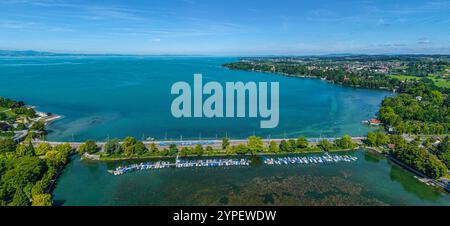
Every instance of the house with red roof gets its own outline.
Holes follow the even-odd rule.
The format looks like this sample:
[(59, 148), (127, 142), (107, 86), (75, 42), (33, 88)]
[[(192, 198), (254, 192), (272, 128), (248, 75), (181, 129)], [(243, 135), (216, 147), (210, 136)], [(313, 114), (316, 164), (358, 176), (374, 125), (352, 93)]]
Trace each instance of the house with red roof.
[(381, 123), (381, 121), (376, 119), (373, 119), (369, 120), (369, 122), (370, 125), (379, 126)]

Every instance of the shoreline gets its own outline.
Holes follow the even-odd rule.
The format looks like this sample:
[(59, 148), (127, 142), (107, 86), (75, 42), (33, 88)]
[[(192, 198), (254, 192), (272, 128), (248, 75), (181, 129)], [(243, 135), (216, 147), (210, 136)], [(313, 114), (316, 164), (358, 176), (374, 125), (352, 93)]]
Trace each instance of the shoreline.
[(280, 72), (257, 70), (256, 70), (234, 69), (223, 66), (225, 68), (229, 70), (243, 71), (254, 72), (272, 74), (291, 78), (295, 78), (318, 79), (325, 82), (335, 85), (351, 88), (360, 89), (373, 90), (384, 91), (395, 94), (396, 92), (386, 87), (380, 87), (374, 88), (361, 86), (347, 85), (340, 83), (338, 83), (332, 80), (328, 80), (328, 79), (315, 76), (301, 75), (284, 73)]
[[(364, 147), (357, 147), (350, 149), (339, 149), (327, 151), (319, 150), (321, 151), (308, 151), (286, 152), (275, 153), (273, 152), (264, 152), (253, 154), (234, 154), (230, 155), (228, 154), (224, 154), (198, 155), (189, 155), (178, 158), (197, 158), (220, 157), (234, 157), (239, 156), (243, 157), (266, 156), (290, 155), (303, 154), (316, 154), (331, 153), (348, 152), (368, 149)], [(81, 159), (82, 161), (97, 162), (107, 162), (130, 161), (134, 160), (157, 159), (176, 159), (178, 156), (135, 156), (131, 157), (103, 158), (101, 156), (98, 158), (87, 158), (83, 155)]]

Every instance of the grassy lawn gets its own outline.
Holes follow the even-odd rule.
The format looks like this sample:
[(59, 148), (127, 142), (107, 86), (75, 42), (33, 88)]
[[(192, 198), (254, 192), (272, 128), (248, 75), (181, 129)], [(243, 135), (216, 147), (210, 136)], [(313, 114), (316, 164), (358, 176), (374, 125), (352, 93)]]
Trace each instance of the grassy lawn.
[[(434, 84), (439, 87), (450, 88), (450, 80), (445, 79), (441, 77), (433, 75), (431, 75), (426, 77), (432, 80), (433, 80)], [(422, 77), (413, 76), (409, 75), (388, 75), (389, 77), (397, 79), (402, 81), (409, 80), (418, 80), (422, 78)]]
[(421, 77), (406, 75), (388, 75), (388, 77), (394, 78), (402, 81), (409, 80), (416, 80), (421, 79)]
[(429, 76), (431, 77), (429, 78), (433, 80), (435, 85), (439, 87), (450, 88), (450, 80), (445, 79), (440, 77), (433, 76)]

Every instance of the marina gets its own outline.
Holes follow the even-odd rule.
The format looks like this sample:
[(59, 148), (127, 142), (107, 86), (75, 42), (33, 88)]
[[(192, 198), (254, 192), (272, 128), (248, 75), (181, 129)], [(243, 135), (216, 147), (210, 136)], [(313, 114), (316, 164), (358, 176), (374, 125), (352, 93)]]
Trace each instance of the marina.
[(336, 155), (330, 155), (327, 153), (323, 156), (316, 156), (302, 157), (298, 156), (294, 157), (283, 157), (277, 158), (265, 157), (264, 160), (264, 164), (271, 165), (281, 165), (302, 164), (323, 164), (327, 163), (348, 162), (352, 162), (357, 160), (358, 158), (354, 156), (350, 156), (346, 155), (342, 156)]
[[(447, 193), (443, 193), (437, 186), (429, 186), (416, 179), (411, 172), (401, 167), (382, 155), (360, 149), (349, 153), (328, 153), (333, 155), (358, 157), (356, 161), (348, 162), (332, 162), (320, 164), (310, 164), (270, 165), (263, 163), (265, 157), (277, 158), (292, 157), (306, 157), (323, 156), (323, 154), (304, 154), (279, 156), (271, 155), (248, 157), (251, 162), (249, 166), (234, 166), (186, 168), (175, 168), (172, 164), (169, 168), (155, 169), (144, 171), (129, 171), (119, 176), (115, 176), (107, 170), (113, 170), (120, 166), (127, 166), (144, 162), (167, 161), (174, 165), (175, 160), (162, 159), (156, 160), (125, 160), (118, 162), (88, 162), (76, 157), (70, 162), (59, 178), (53, 194), (55, 200), (64, 200), (63, 206), (104, 205), (125, 205), (129, 206), (150, 205), (192, 205), (196, 206), (221, 205), (237, 205), (251, 203), (255, 205), (269, 205), (266, 194), (272, 194), (274, 204), (287, 205), (396, 205), (449, 205), (450, 197)], [(227, 158), (212, 157), (196, 158), (179, 158), (185, 162), (200, 159), (238, 159), (246, 157), (235, 157)]]
[(133, 164), (128, 166), (118, 166), (115, 170), (107, 171), (115, 175), (121, 175), (125, 173), (137, 171), (151, 170), (167, 168), (173, 167), (178, 168), (185, 168), (208, 167), (219, 167), (242, 166), (250, 166), (251, 161), (247, 159), (214, 159), (192, 160), (179, 160), (178, 157), (175, 163), (167, 162), (168, 161), (149, 162), (137, 164)]
[[(222, 167), (245, 166), (250, 166), (251, 160), (245, 158), (239, 159), (200, 159), (194, 160), (190, 159), (179, 159), (178, 156), (175, 162), (162, 161), (152, 162), (148, 162), (137, 164), (133, 164), (126, 166), (120, 166), (112, 170), (107, 171), (115, 175), (121, 175), (129, 172), (151, 170), (169, 168), (173, 167), (176, 168), (189, 168), (212, 167)], [(302, 156), (280, 157), (276, 158), (268, 157), (263, 157), (263, 163), (267, 165), (280, 165), (303, 164), (319, 164), (343, 162), (352, 162), (357, 160), (358, 158), (354, 156), (342, 155), (344, 156), (336, 155), (331, 155), (327, 153), (322, 156)]]

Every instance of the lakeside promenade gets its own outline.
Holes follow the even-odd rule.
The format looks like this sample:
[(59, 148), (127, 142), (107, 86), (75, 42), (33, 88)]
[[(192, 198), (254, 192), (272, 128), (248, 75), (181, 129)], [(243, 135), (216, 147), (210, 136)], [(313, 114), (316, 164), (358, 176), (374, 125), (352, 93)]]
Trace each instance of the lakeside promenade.
[[(203, 147), (210, 146), (214, 148), (221, 148), (222, 140), (213, 139), (209, 140), (205, 139), (206, 140), (165, 140), (145, 141), (142, 142), (147, 146), (154, 144), (160, 147), (167, 147), (173, 144), (179, 147), (190, 147), (198, 145), (202, 145)], [(32, 144), (36, 145), (40, 143), (47, 143), (53, 146), (60, 144), (67, 144), (71, 145), (75, 149), (85, 142), (58, 142), (54, 141), (34, 140)], [(340, 138), (307, 138), (308, 142), (313, 143), (317, 143), (323, 140), (327, 140), (331, 142)], [(246, 139), (229, 139), (230, 146), (231, 145), (247, 144), (248, 140)], [(265, 145), (267, 145), (272, 141), (279, 143), (284, 140), (294, 139), (296, 138), (288, 138), (282, 139), (276, 138), (278, 139), (262, 139)], [(360, 137), (352, 137), (352, 140), (357, 143), (360, 144), (367, 138), (360, 135)], [(106, 143), (105, 141), (97, 142), (96, 143), (99, 147), (103, 147)]]

